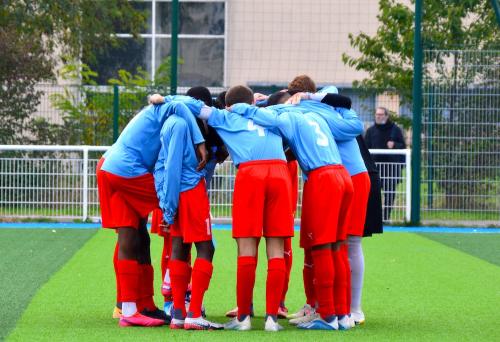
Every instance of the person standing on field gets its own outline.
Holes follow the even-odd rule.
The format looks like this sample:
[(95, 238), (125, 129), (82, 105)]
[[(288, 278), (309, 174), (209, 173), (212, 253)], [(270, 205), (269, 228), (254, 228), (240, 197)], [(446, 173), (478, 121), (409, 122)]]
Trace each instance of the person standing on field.
[[(377, 107), (375, 114), (375, 123), (365, 132), (365, 140), (366, 144), (369, 149), (404, 149), (406, 146), (401, 128), (390, 120), (387, 108), (383, 107)], [(401, 175), (405, 160), (403, 155), (373, 155), (373, 158), (376, 163), (382, 163), (387, 164), (382, 166), (378, 164), (384, 197), (383, 221), (386, 221), (390, 219), (391, 212), (396, 193), (396, 188), (401, 179)]]

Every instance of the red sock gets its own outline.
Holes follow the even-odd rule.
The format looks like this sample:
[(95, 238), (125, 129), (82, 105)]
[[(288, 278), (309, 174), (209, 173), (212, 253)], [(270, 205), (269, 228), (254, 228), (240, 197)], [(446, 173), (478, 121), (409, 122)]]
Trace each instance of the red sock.
[(348, 245), (346, 241), (346, 244), (342, 245), (341, 250), (344, 255), (343, 256), (344, 264), (346, 268), (346, 276), (347, 274), (346, 283), (346, 309), (347, 307), (349, 313), (352, 311), (350, 310), (351, 304), (351, 294), (352, 296), (351, 289), (351, 270), (349, 262), (348, 253)]
[(268, 266), (266, 286), (266, 314), (272, 316), (277, 316), (278, 310), (283, 289), (283, 286), (285, 278), (285, 263), (284, 258), (273, 258), (268, 260)]
[(208, 288), (212, 275), (213, 270), (213, 266), (211, 262), (205, 259), (197, 258), (194, 264), (192, 274), (192, 291), (191, 300), (189, 308), (190, 317), (196, 318), (201, 316), (201, 308), (203, 301), (204, 294)]
[(334, 269), (332, 259), (332, 254), (330, 249), (312, 250), (312, 256), (314, 264), (313, 268), (315, 281), (314, 286), (318, 304), (318, 312), (324, 319), (330, 316), (334, 315), (333, 289), (334, 279)]
[(344, 257), (342, 251), (338, 250), (339, 251), (332, 251), (333, 261), (335, 269), (335, 278), (334, 282), (333, 293), (335, 304), (335, 315), (345, 315), (349, 313), (349, 309), (347, 307), (347, 271), (345, 266)]
[(287, 238), (286, 240), (285, 238), (284, 254), (285, 268), (285, 276), (282, 293), (281, 297), (281, 301), (280, 305), (284, 305), (289, 285), (290, 274), (292, 266), (293, 257), (291, 243), (291, 238)]
[(164, 236), (163, 244), (162, 257), (161, 261), (162, 281), (162, 283), (165, 277), (166, 271), (168, 267), (168, 263), (171, 255), (171, 237), (169, 233), (167, 236)]
[(151, 264), (139, 264), (140, 273), (139, 284), (139, 291), (137, 305), (138, 311), (140, 312), (144, 310), (152, 311), (157, 308), (154, 302), (153, 295), (154, 297), (154, 270)]
[(314, 281), (313, 262), (310, 248), (304, 251), (304, 260), (303, 277), (304, 287), (306, 298), (306, 302), (312, 307), (316, 307), (316, 300), (314, 288)]
[(190, 279), (191, 275), (190, 268), (188, 263), (180, 260), (170, 260), (169, 264), (170, 270), (171, 284), (172, 288), (174, 305), (174, 309), (181, 310), (183, 318), (186, 316), (185, 303), (185, 296)]
[(115, 246), (114, 254), (113, 258), (113, 262), (115, 274), (116, 284), (116, 304), (121, 303), (121, 294), (118, 272), (118, 254), (119, 248), (118, 241)]
[(238, 318), (241, 318), (246, 315), (250, 315), (253, 294), (253, 290), (255, 282), (256, 262), (256, 257), (248, 256), (238, 256), (237, 273), (237, 298), (238, 314)]
[(135, 260), (121, 260), (117, 260), (118, 280), (120, 287), (120, 298), (122, 302), (137, 302), (138, 297), (139, 281), (140, 271), (138, 262)]

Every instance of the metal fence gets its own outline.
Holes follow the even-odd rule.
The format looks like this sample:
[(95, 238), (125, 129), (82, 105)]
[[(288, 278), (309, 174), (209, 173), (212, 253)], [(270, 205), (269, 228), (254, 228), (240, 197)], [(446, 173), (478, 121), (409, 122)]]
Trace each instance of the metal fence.
[[(0, 145), (0, 217), (5, 220), (14, 220), (30, 218), (39, 218), (55, 220), (69, 220), (98, 221), (100, 217), (95, 170), (99, 158), (108, 147), (78, 146), (34, 146)], [(394, 197), (391, 207), (390, 216), (385, 218), (386, 222), (400, 222), (409, 220), (410, 210), (410, 150), (370, 150), (374, 154), (397, 154), (406, 156), (404, 163), (382, 163), (378, 165), (381, 172), (382, 184), (390, 182), (396, 186), (384, 195)], [(217, 166), (209, 192), (212, 214), (216, 222), (230, 220), (231, 216), (233, 188), (236, 171), (231, 161), (227, 161)], [(299, 199), (296, 216), (300, 218), (303, 181), (299, 173)], [(404, 171), (396, 173), (396, 169)]]
[(421, 197), (422, 209), (422, 221), (443, 221), (447, 224), (451, 223), (468, 224), (467, 222), (498, 225), (500, 221), (500, 50), (492, 51), (468, 50), (429, 50), (424, 52), (424, 65), (428, 71), (423, 82), (422, 135), (422, 193)]

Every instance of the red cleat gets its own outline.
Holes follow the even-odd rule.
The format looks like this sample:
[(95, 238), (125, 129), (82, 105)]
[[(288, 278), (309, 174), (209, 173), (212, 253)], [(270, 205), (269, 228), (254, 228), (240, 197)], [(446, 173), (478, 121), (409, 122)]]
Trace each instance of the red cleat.
[(161, 326), (165, 324), (165, 321), (158, 319), (148, 317), (137, 312), (132, 316), (128, 317), (122, 316), (119, 321), (119, 325), (122, 327), (135, 326), (139, 326), (150, 327)]

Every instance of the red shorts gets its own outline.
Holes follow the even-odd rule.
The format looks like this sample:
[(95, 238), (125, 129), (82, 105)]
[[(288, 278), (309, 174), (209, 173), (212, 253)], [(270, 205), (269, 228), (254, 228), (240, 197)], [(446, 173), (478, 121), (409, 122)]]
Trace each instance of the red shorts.
[(257, 237), (293, 237), (293, 217), (291, 207), (291, 192), (290, 175), (285, 161), (277, 160), (259, 160), (240, 164), (238, 170), (235, 181), (232, 212), (233, 220), (233, 238)]
[(106, 228), (120, 228), (127, 227), (138, 228), (140, 218), (146, 218), (151, 211), (158, 207), (158, 200), (155, 188), (153, 176), (149, 173), (136, 177), (129, 178), (118, 176), (100, 169), (105, 159), (102, 157), (97, 166), (96, 172), (99, 198), (101, 211), (102, 226)]
[(352, 183), (346, 169), (341, 165), (332, 165), (319, 168), (314, 170), (309, 173), (308, 178), (304, 185), (302, 206), (300, 244), (301, 247), (307, 249), (320, 245), (331, 243), (341, 240), (345, 234), (347, 212), (352, 196)]
[(209, 202), (204, 178), (194, 188), (180, 193), (178, 211), (174, 221), (170, 228), (170, 233), (172, 237), (182, 237), (184, 243), (189, 243), (206, 241), (210, 241), (212, 238)]
[(349, 211), (350, 211), (350, 220), (347, 232), (348, 235), (363, 236), (365, 222), (367, 209), (368, 200), (370, 192), (370, 178), (368, 172), (362, 172), (364, 173), (357, 174), (351, 177), (353, 185), (354, 191), (353, 197)]
[(160, 226), (163, 222), (163, 214), (161, 209), (157, 208), (157, 209), (153, 210), (152, 215), (151, 228), (151, 232), (163, 237), (166, 237), (170, 234), (165, 231)]
[(292, 210), (294, 217), (296, 212), (298, 197), (298, 161), (295, 160), (287, 162), (287, 166), (290, 174), (291, 182), (291, 194), (292, 206)]

